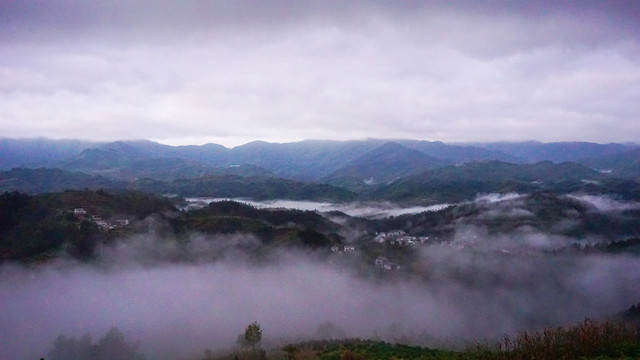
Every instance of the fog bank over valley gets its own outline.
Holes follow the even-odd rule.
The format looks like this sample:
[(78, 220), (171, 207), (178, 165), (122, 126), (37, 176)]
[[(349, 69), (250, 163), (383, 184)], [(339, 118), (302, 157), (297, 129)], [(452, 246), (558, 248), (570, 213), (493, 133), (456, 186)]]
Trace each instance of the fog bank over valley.
[[(204, 348), (231, 349), (247, 324), (258, 320), (264, 331), (264, 347), (281, 346), (287, 342), (322, 337), (362, 337), (429, 345), (460, 345), (470, 341), (495, 337), (520, 330), (574, 323), (588, 317), (597, 318), (611, 316), (640, 299), (640, 264), (636, 258), (618, 255), (510, 255), (497, 251), (460, 249), (450, 244), (437, 244), (420, 248), (419, 268), (411, 275), (374, 278), (363, 276), (347, 266), (323, 261), (316, 254), (290, 251), (275, 252), (258, 264), (235, 252), (209, 245), (221, 240), (250, 245), (256, 239), (237, 237), (215, 239), (193, 236), (190, 247), (178, 250), (166, 239), (145, 235), (102, 250), (102, 256), (93, 264), (59, 260), (37, 266), (3, 265), (0, 272), (0, 304), (4, 310), (0, 315), (0, 336), (8, 340), (0, 351), (0, 358), (42, 358), (58, 334), (79, 336), (87, 331), (97, 337), (115, 325), (129, 337), (141, 342), (140, 350), (150, 358), (167, 359), (202, 353)], [(173, 262), (178, 252), (198, 260)], [(318, 332), (329, 321), (336, 334)]]
[[(20, 261), (7, 257), (0, 267), (0, 338), (9, 340), (0, 348), (0, 359), (45, 358), (59, 334), (78, 338), (88, 332), (95, 340), (115, 326), (130, 340), (140, 343), (139, 351), (151, 359), (201, 359), (205, 348), (229, 354), (237, 347), (237, 339), (248, 324), (257, 321), (263, 329), (262, 347), (267, 350), (306, 340), (356, 337), (442, 348), (459, 348), (478, 341), (494, 341), (505, 334), (574, 324), (587, 318), (600, 319), (614, 318), (640, 300), (640, 263), (638, 259), (638, 202), (600, 195), (507, 192), (479, 194), (465, 202), (427, 207), (405, 207), (388, 202), (338, 203), (284, 200), (236, 202), (212, 198), (186, 199), (187, 208), (178, 209), (166, 198), (85, 190), (35, 196), (3, 194), (8, 209), (31, 209), (4, 233), (15, 238), (2, 247), (6, 254), (18, 254), (30, 244), (15, 231), (27, 231), (26, 225), (56, 234), (39, 224), (63, 224), (71, 239)], [(110, 213), (127, 222), (109, 228), (93, 216)], [(49, 220), (36, 222), (29, 214), (48, 211), (52, 214)], [(94, 203), (77, 214), (75, 204)]]

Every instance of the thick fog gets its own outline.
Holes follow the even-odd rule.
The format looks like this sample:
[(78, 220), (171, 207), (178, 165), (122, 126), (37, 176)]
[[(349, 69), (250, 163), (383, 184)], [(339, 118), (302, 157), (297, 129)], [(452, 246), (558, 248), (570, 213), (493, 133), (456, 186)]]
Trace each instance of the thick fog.
[[(311, 253), (278, 252), (257, 264), (233, 249), (252, 245), (256, 240), (250, 237), (231, 236), (216, 238), (194, 235), (187, 247), (178, 247), (170, 240), (149, 233), (128, 239), (115, 246), (102, 249), (99, 260), (90, 264), (64, 260), (28, 267), (4, 264), (0, 270), (0, 335), (3, 340), (0, 355), (1, 359), (38, 358), (45, 356), (57, 335), (78, 336), (88, 332), (96, 338), (115, 325), (132, 341), (141, 341), (141, 350), (148, 358), (168, 359), (198, 357), (206, 349), (233, 349), (238, 336), (249, 323), (256, 321), (263, 327), (264, 347), (280, 346), (286, 342), (328, 336), (327, 329), (334, 329), (334, 336), (362, 337), (440, 346), (460, 345), (467, 341), (481, 340), (520, 330), (573, 323), (588, 317), (595, 318), (611, 316), (640, 300), (640, 262), (635, 258), (622, 256), (510, 254), (488, 248), (459, 248), (455, 242), (422, 247), (411, 275), (394, 274), (380, 278), (361, 275), (342, 265), (334, 265)], [(471, 229), (464, 229), (457, 239), (481, 236), (486, 243), (496, 240), (483, 233), (470, 234)]]
[(586, 195), (567, 195), (570, 197), (589, 204), (594, 207), (599, 211), (606, 212), (616, 212), (628, 210), (640, 209), (640, 203), (633, 201), (625, 201), (614, 199), (610, 197), (606, 196)]
[[(418, 246), (410, 263), (400, 263), (401, 271), (384, 272), (375, 268), (371, 259), (358, 252), (350, 255), (329, 255), (329, 251), (273, 250), (254, 256), (262, 243), (250, 235), (206, 235), (195, 233), (179, 242), (164, 231), (163, 223), (148, 217), (144, 225), (150, 230), (99, 248), (95, 260), (85, 263), (63, 257), (47, 263), (27, 266), (7, 263), (0, 267), (0, 359), (44, 358), (58, 335), (80, 337), (87, 332), (97, 339), (115, 325), (132, 341), (140, 341), (140, 350), (150, 359), (198, 358), (206, 348), (232, 352), (239, 334), (254, 320), (262, 326), (264, 348), (280, 347), (288, 342), (333, 337), (362, 337), (440, 347), (458, 347), (476, 341), (490, 340), (519, 331), (569, 324), (588, 318), (609, 318), (640, 301), (640, 262), (637, 257), (558, 251), (575, 243), (590, 244), (605, 240), (597, 237), (573, 238), (558, 233), (547, 234), (525, 225), (499, 234), (483, 226), (485, 220), (498, 219), (509, 221), (536, 216), (525, 207), (526, 194), (480, 194), (473, 202), (479, 210), (473, 217), (457, 219), (455, 231), (449, 241)], [(339, 205), (327, 203), (275, 201), (266, 203), (248, 202), (256, 207), (281, 207), (323, 211), (341, 210), (352, 215), (376, 216), (434, 210), (438, 208), (402, 208), (391, 204)], [(607, 196), (572, 196), (595, 212), (617, 213), (639, 208), (638, 203), (620, 201)]]

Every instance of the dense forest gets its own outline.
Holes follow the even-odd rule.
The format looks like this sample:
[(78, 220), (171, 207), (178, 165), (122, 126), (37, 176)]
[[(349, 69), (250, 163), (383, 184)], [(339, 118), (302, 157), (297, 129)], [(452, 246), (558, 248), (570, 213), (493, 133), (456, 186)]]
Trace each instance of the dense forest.
[[(322, 254), (343, 253), (345, 247), (356, 249), (360, 259), (373, 265), (375, 258), (384, 257), (395, 263), (410, 264), (411, 254), (419, 248), (407, 245), (458, 244), (461, 228), (481, 229), (486, 238), (504, 236), (525, 237), (538, 233), (561, 240), (537, 248), (514, 242), (510, 244), (466, 242), (466, 246), (516, 252), (535, 250), (550, 252), (612, 252), (634, 254), (639, 252), (638, 245), (640, 209), (632, 207), (614, 211), (603, 211), (581, 198), (558, 195), (548, 192), (538, 192), (496, 202), (481, 200), (452, 205), (439, 210), (374, 219), (355, 217), (338, 211), (326, 212), (279, 208), (260, 208), (241, 202), (228, 200), (214, 201), (205, 206), (192, 207), (182, 198), (169, 198), (133, 191), (111, 190), (70, 190), (62, 192), (31, 195), (8, 191), (0, 195), (1, 233), (0, 259), (4, 261), (41, 261), (63, 255), (89, 260), (96, 256), (96, 249), (141, 234), (151, 233), (162, 236), (177, 244), (188, 245), (193, 234), (204, 234), (212, 242), (220, 242), (216, 235), (244, 234), (258, 241), (241, 250), (256, 256), (280, 248), (297, 248), (318, 251)], [(384, 233), (398, 233), (384, 241), (376, 241)]]

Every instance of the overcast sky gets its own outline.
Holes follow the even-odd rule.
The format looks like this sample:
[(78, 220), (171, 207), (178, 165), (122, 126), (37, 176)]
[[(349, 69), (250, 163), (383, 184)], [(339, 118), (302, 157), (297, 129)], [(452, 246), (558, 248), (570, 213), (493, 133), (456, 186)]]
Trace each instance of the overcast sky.
[(623, 142), (640, 140), (640, 1), (485, 1), (364, 1), (190, 1), (118, 0), (102, 1), (0, 0), (0, 136), (67, 138), (106, 140), (147, 138), (170, 144), (198, 144), (212, 142), (232, 147), (253, 140), (283, 142), (312, 139), (409, 138), (450, 142), (512, 140)]

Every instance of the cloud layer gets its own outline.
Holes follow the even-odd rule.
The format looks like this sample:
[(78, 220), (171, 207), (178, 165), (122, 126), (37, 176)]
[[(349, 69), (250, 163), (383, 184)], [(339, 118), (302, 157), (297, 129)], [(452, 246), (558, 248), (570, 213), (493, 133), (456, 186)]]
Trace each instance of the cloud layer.
[(253, 2), (167, 1), (161, 5), (150, 1), (79, 2), (77, 1), (0, 3), (0, 131), (4, 136), (107, 139), (150, 138), (172, 143), (200, 143), (211, 141), (233, 146), (250, 140), (290, 141), (308, 138), (348, 139), (370, 137), (394, 137), (452, 141), (520, 140), (533, 138), (544, 140), (632, 141), (640, 136), (636, 120), (640, 90), (639, 34), (634, 16), (640, 11), (637, 2), (623, 1), (607, 4), (540, 2), (531, 4), (492, 2), (481, 5), (471, 1), (443, 2)]

